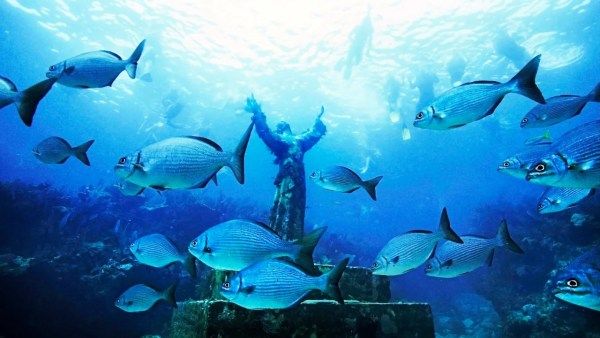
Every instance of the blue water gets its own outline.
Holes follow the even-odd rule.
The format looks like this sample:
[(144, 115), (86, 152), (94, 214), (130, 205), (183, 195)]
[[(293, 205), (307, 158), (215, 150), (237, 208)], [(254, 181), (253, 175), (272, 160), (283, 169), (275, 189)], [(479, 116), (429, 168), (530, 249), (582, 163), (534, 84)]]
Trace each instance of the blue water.
[[(374, 203), (362, 189), (351, 194), (334, 193), (307, 182), (306, 230), (327, 224), (329, 233), (343, 239), (348, 248), (325, 244), (316, 254), (336, 261), (343, 255), (354, 255), (353, 265), (370, 266), (377, 252), (392, 237), (412, 229), (435, 229), (441, 209), (447, 206), (454, 229), (460, 234), (494, 235), (501, 218), (507, 218), (512, 233), (527, 252), (521, 256), (498, 249), (493, 265), (455, 279), (443, 280), (426, 277), (421, 269), (391, 279), (393, 299), (432, 303), (438, 335), (494, 336), (507, 335), (501, 328), (508, 315), (541, 298), (552, 269), (598, 241), (598, 197), (593, 197), (580, 208), (542, 217), (535, 212), (536, 202), (544, 188), (496, 172), (498, 163), (522, 149), (525, 140), (542, 134), (545, 129), (521, 129), (518, 122), (536, 103), (522, 96), (509, 93), (493, 115), (458, 129), (443, 131), (423, 130), (412, 127), (420, 91), (413, 85), (424, 72), (435, 74), (434, 92), (437, 96), (453, 86), (445, 65), (457, 54), (467, 62), (461, 82), (480, 80), (508, 81), (527, 60), (518, 66), (494, 48), (495, 37), (506, 34), (530, 56), (542, 54), (537, 82), (545, 97), (562, 94), (586, 94), (599, 82), (600, 1), (493, 1), (481, 3), (388, 1), (369, 4), (363, 1), (290, 3), (284, 6), (265, 1), (248, 3), (144, 2), (104, 1), (38, 1), (8, 0), (0, 3), (0, 75), (11, 79), (20, 90), (44, 79), (48, 67), (72, 56), (99, 49), (109, 50), (127, 58), (142, 39), (148, 39), (137, 74), (151, 74), (152, 82), (131, 79), (122, 73), (111, 87), (82, 90), (56, 84), (39, 105), (32, 128), (23, 125), (13, 104), (0, 113), (0, 183), (48, 184), (66, 196), (81, 196), (82, 186), (95, 193), (118, 182), (112, 170), (120, 157), (158, 140), (177, 135), (199, 135), (211, 138), (228, 150), (234, 146), (251, 119), (243, 109), (246, 97), (254, 93), (272, 126), (285, 119), (296, 133), (309, 128), (323, 105), (327, 134), (304, 158), (306, 173), (335, 164), (354, 168), (364, 179), (384, 175)], [(255, 134), (246, 153), (246, 184), (240, 186), (227, 168), (219, 172), (219, 185), (200, 190), (156, 194), (147, 190), (141, 200), (146, 206), (166, 206), (152, 226), (174, 236), (197, 235), (211, 217), (182, 221), (173, 203), (190, 198), (209, 200), (226, 199), (253, 208), (252, 215), (215, 213), (222, 217), (268, 217), (274, 194), (273, 180), (278, 171), (272, 154)], [(89, 152), (90, 168), (71, 158), (63, 165), (44, 165), (33, 156), (30, 149), (48, 136), (61, 136), (75, 146), (91, 139), (97, 140)], [(93, 202), (86, 213), (96, 216), (68, 221), (82, 224), (70, 230), (60, 242), (66, 242), (103, 217), (110, 218), (90, 242), (103, 241), (102, 231), (112, 232), (115, 218), (136, 222), (134, 212), (93, 209)], [(0, 252), (35, 256), (42, 236), (10, 237), (40, 224), (22, 224), (23, 229), (5, 229)], [(111, 318), (128, 318), (118, 324), (119, 336), (159, 332), (163, 327), (145, 317), (135, 317), (112, 310)], [(600, 116), (600, 103), (589, 103), (581, 115), (549, 128), (553, 137)], [(175, 91), (184, 107), (170, 126), (163, 117), (163, 99)], [(386, 81), (392, 77), (399, 83), (397, 110), (390, 112), (387, 102)], [(20, 332), (13, 327), (44, 318), (26, 318), (23, 310), (16, 325), (0, 325), (0, 335)], [(577, 228), (570, 220), (573, 213), (589, 215), (590, 220)], [(108, 304), (123, 289), (106, 285)], [(60, 243), (42, 249), (66, 255)], [(491, 310), (474, 314), (464, 302)], [(169, 311), (163, 308), (158, 322), (168, 324)], [(94, 323), (105, 328), (96, 333), (106, 336), (109, 320)], [(573, 307), (575, 316), (590, 317), (590, 312)], [(16, 299), (1, 300), (7, 314)], [(402, 139), (403, 122), (409, 127), (410, 139)], [(361, 59), (348, 70), (348, 56)], [(14, 219), (16, 209), (1, 211)], [(192, 286), (180, 298), (193, 297)], [(83, 300), (71, 306), (92, 307)], [(48, 201), (46, 208), (67, 203)], [(63, 297), (80, 297), (62, 289)], [(505, 299), (514, 294), (520, 296), (510, 303)], [(462, 322), (468, 319), (476, 323), (475, 328)], [(78, 199), (66, 198), (75, 207)], [(139, 225), (140, 235), (149, 228)], [(365, 44), (357, 46), (361, 33)], [(448, 321), (464, 323), (453, 327)]]

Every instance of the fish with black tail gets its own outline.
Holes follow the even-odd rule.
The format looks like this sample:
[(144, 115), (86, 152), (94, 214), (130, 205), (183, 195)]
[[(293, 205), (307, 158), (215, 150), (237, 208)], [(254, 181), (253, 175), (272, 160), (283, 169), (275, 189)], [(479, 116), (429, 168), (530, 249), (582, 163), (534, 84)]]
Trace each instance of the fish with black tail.
[(557, 187), (584, 188), (595, 188), (600, 187), (600, 120), (596, 120), (582, 125), (572, 129), (564, 134), (555, 142), (554, 142), (546, 153), (538, 157), (529, 168), (526, 177), (527, 180), (533, 183)]
[(16, 86), (10, 79), (0, 76), (0, 109), (13, 103), (17, 106), (17, 110), (21, 119), (25, 125), (30, 126), (32, 125), (34, 115), (39, 103), (46, 95), (56, 81), (55, 79), (48, 79), (40, 82), (22, 91), (18, 91)]
[(575, 206), (581, 201), (595, 192), (595, 189), (581, 188), (570, 188), (548, 187), (541, 196), (538, 201), (537, 208), (538, 213), (542, 214), (553, 213), (563, 211)]
[(112, 85), (116, 78), (125, 70), (128, 74), (130, 78), (135, 79), (136, 75), (138, 62), (142, 54), (146, 40), (142, 40), (129, 58), (124, 60), (116, 53), (109, 51), (103, 50), (85, 53), (63, 61), (54, 65), (50, 66), (46, 76), (51, 79), (56, 79), (58, 83), (66, 86), (78, 88), (100, 88)]
[(90, 140), (79, 146), (73, 147), (65, 140), (59, 137), (49, 137), (38, 144), (32, 151), (35, 157), (44, 163), (51, 164), (62, 164), (66, 162), (70, 156), (74, 156), (87, 166), (90, 166), (90, 162), (87, 155), (88, 150), (94, 142), (94, 140)]
[(562, 301), (596, 311), (600, 311), (600, 248), (594, 247), (589, 251), (578, 257), (574, 260), (566, 267), (558, 272), (554, 280), (555, 289), (553, 291), (554, 296)]
[(371, 268), (373, 275), (384, 275), (391, 276), (400, 275), (416, 268), (426, 262), (433, 252), (439, 241), (444, 239), (458, 243), (463, 243), (459, 236), (455, 233), (451, 227), (446, 208), (441, 213), (438, 231), (435, 232), (423, 230), (413, 230), (398, 236), (389, 241), (379, 253)]
[(244, 167), (244, 157), (253, 127), (252, 123), (247, 129), (233, 152), (224, 151), (217, 143), (207, 138), (201, 137), (173, 137), (147, 146), (129, 155), (120, 158), (114, 169), (117, 176), (141, 187), (150, 187), (158, 190), (173, 189), (183, 189), (204, 188), (212, 180), (216, 183), (216, 173), (226, 166), (232, 170), (237, 180), (241, 184), (245, 182)]
[(222, 295), (230, 301), (245, 308), (254, 310), (263, 309), (286, 309), (298, 304), (313, 290), (319, 290), (336, 300), (339, 304), (345, 304), (338, 284), (350, 258), (345, 258), (330, 271), (320, 276), (315, 277), (309, 275), (299, 267), (293, 264), (276, 259), (259, 262), (244, 269), (222, 284), (220, 290)]
[(453, 278), (465, 274), (485, 265), (491, 266), (496, 247), (505, 247), (516, 253), (523, 253), (523, 251), (511, 237), (508, 231), (507, 223), (504, 219), (500, 225), (497, 235), (493, 238), (484, 238), (476, 236), (460, 236), (464, 243), (460, 244), (454, 242), (448, 241), (437, 247), (432, 257), (426, 263), (425, 270), (426, 274), (433, 277), (446, 278)]
[(373, 200), (377, 200), (376, 193), (376, 188), (383, 176), (378, 176), (372, 179), (364, 181), (355, 172), (348, 168), (341, 166), (333, 166), (326, 169), (315, 171), (310, 175), (310, 179), (314, 181), (319, 186), (327, 190), (346, 193), (350, 193), (355, 191), (362, 187), (366, 190), (369, 195)]
[(534, 58), (510, 80), (505, 83), (494, 81), (480, 81), (470, 82), (451, 89), (439, 96), (426, 108), (416, 114), (414, 126), (419, 128), (443, 130), (457, 128), (478, 120), (492, 114), (505, 96), (510, 93), (517, 93), (527, 97), (541, 104), (545, 104), (545, 100), (535, 81), (541, 55)]
[(313, 252), (320, 239), (327, 228), (321, 227), (303, 236), (301, 240), (290, 242), (284, 240), (267, 225), (262, 223), (245, 220), (232, 220), (215, 225), (193, 239), (188, 248), (189, 252), (202, 262), (215, 269), (224, 270), (239, 271), (248, 266), (263, 260), (281, 257), (289, 257), (305, 270), (312, 273), (316, 272), (312, 258)]
[(181, 263), (192, 277), (195, 278), (196, 274), (195, 257), (188, 253), (180, 253), (174, 244), (163, 235), (158, 233), (144, 236), (136, 240), (130, 244), (130, 250), (137, 260), (142, 264), (154, 267), (161, 268), (174, 263)]
[(584, 96), (574, 95), (562, 95), (549, 98), (546, 103), (537, 105), (526, 114), (521, 121), (520, 126), (523, 128), (540, 128), (552, 126), (576, 116), (580, 114), (586, 105), (590, 102), (600, 102), (600, 82), (591, 92)]
[(175, 283), (163, 291), (158, 291), (151, 287), (141, 284), (137, 284), (131, 287), (121, 294), (115, 302), (115, 306), (124, 311), (132, 313), (135, 312), (143, 312), (149, 310), (159, 301), (165, 301), (174, 307), (177, 307), (175, 296), (175, 291), (178, 283)]

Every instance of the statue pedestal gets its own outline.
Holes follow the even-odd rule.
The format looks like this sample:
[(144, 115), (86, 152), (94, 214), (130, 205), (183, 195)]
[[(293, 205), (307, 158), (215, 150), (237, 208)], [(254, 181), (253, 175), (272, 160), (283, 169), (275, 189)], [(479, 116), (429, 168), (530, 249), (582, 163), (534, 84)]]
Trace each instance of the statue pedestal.
[(350, 337), (434, 337), (434, 328), (431, 310), (428, 304), (410, 303), (379, 303), (347, 301), (345, 305), (340, 305), (333, 301), (325, 300), (308, 300), (290, 309), (282, 310), (248, 310), (226, 301), (218, 300), (184, 302), (174, 313), (170, 330), (170, 337), (231, 337), (235, 338), (260, 337), (329, 337), (333, 338)]

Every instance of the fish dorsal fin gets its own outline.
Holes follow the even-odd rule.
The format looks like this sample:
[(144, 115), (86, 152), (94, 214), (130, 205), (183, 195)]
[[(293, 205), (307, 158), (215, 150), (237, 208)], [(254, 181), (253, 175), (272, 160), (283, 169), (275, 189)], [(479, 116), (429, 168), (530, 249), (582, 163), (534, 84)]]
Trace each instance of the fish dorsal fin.
[(100, 52), (106, 53), (111, 55), (118, 59), (118, 60), (122, 60), (122, 58), (117, 54), (111, 51), (105, 50), (100, 50)]
[(219, 145), (215, 142), (207, 138), (198, 136), (184, 136), (187, 138), (193, 139), (204, 143), (209, 145), (215, 149), (216, 150), (222, 152), (223, 150), (220, 145)]
[(415, 233), (425, 234), (429, 234), (433, 233), (432, 231), (428, 230), (409, 230), (411, 231), (407, 231), (406, 234)]
[(499, 84), (501, 83), (497, 81), (483, 80), (477, 80), (479, 81), (474, 81), (461, 84), (460, 86), (462, 86), (474, 84)]
[(279, 238), (281, 238), (281, 236), (274, 230), (265, 223), (260, 221), (250, 220), (243, 220), (245, 221), (259, 226), (268, 231)]
[(10, 91), (16, 92), (18, 91), (16, 85), (9, 79), (5, 77), (0, 76), (0, 82), (4, 84)]

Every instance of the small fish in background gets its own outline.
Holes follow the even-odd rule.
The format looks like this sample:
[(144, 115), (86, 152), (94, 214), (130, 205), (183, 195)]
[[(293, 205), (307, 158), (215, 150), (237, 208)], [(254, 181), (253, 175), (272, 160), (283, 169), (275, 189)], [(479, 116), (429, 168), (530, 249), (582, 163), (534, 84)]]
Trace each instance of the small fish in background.
[(500, 225), (497, 235), (493, 238), (483, 238), (476, 236), (460, 236), (464, 243), (460, 244), (454, 242), (448, 241), (437, 247), (432, 257), (427, 261), (425, 269), (426, 274), (433, 277), (446, 278), (453, 278), (465, 274), (485, 265), (491, 266), (496, 247), (505, 247), (516, 253), (522, 254), (524, 252), (511, 237), (508, 231), (507, 223), (504, 219)]
[(88, 150), (94, 142), (94, 140), (90, 140), (79, 146), (75, 147), (71, 147), (67, 141), (59, 137), (50, 137), (40, 142), (32, 151), (35, 157), (43, 163), (52, 164), (62, 164), (66, 162), (70, 156), (74, 156), (87, 166), (90, 166), (90, 162), (87, 155)]
[(552, 138), (548, 129), (543, 135), (530, 138), (525, 141), (525, 145), (535, 146), (536, 145), (548, 145), (552, 143)]
[(350, 258), (345, 258), (330, 271), (318, 277), (310, 276), (300, 268), (290, 263), (275, 259), (260, 262), (243, 269), (229, 280), (222, 283), (220, 290), (223, 297), (238, 305), (248, 309), (256, 310), (261, 309), (286, 309), (298, 304), (313, 290), (319, 290), (336, 300), (340, 304), (345, 304), (338, 284)]
[(135, 184), (128, 181), (123, 180), (115, 185), (123, 195), (128, 196), (137, 196), (141, 194), (142, 194), (145, 189), (145, 187), (139, 186)]
[(493, 113), (506, 95), (510, 93), (516, 93), (542, 104), (546, 102), (535, 82), (541, 56), (539, 55), (528, 62), (512, 79), (505, 83), (493, 81), (476, 81), (463, 84), (447, 91), (439, 96), (426, 108), (416, 114), (414, 126), (419, 128), (441, 130), (451, 129), (460, 127), (483, 118)]
[(580, 114), (588, 102), (600, 102), (600, 82), (589, 94), (584, 96), (572, 95), (561, 95), (552, 97), (546, 100), (546, 104), (540, 104), (531, 109), (522, 119), (520, 124), (521, 128), (539, 128), (548, 127), (569, 119)]
[(175, 298), (175, 291), (178, 283), (175, 283), (165, 290), (161, 292), (143, 284), (137, 284), (131, 287), (121, 294), (115, 302), (115, 306), (124, 311), (132, 313), (146, 311), (150, 309), (158, 302), (162, 300), (168, 302), (171, 306), (176, 308), (177, 306)]
[(341, 166), (333, 166), (326, 169), (312, 172), (309, 178), (319, 186), (327, 190), (346, 193), (350, 193), (355, 191), (362, 187), (366, 190), (369, 195), (373, 200), (377, 200), (376, 195), (376, 187), (382, 178), (382, 176), (378, 176), (372, 179), (364, 181), (353, 171), (351, 169)]
[(504, 31), (499, 31), (496, 35), (492, 41), (495, 52), (499, 55), (504, 57), (513, 63), (517, 67), (525, 62), (530, 56), (528, 52), (521, 45), (516, 42), (514, 38), (509, 35)]
[(136, 79), (137, 66), (145, 45), (146, 40), (142, 40), (132, 54), (129, 59), (124, 60), (116, 53), (109, 51), (103, 50), (85, 53), (50, 66), (46, 76), (51, 79), (55, 79), (59, 83), (66, 86), (78, 88), (100, 88), (112, 85), (116, 78), (125, 70), (132, 79)]
[(538, 213), (543, 214), (560, 212), (573, 207), (577, 205), (578, 202), (595, 193), (595, 189), (581, 188), (568, 188), (548, 187), (541, 196), (538, 201), (537, 208)]
[(316, 272), (312, 256), (315, 248), (327, 228), (322, 227), (304, 235), (301, 240), (290, 242), (284, 240), (266, 224), (245, 220), (231, 220), (216, 225), (208, 229), (193, 240), (188, 247), (189, 252), (202, 262), (212, 268), (219, 270), (239, 271), (248, 266), (267, 259), (282, 257), (287, 257), (293, 260), (306, 271)]
[(563, 269), (559, 271), (554, 279), (555, 289), (552, 291), (555, 297), (565, 302), (600, 312), (600, 248), (594, 246), (593, 248), (575, 259)]
[(370, 269), (374, 275), (381, 275), (394, 276), (403, 274), (416, 268), (426, 262), (433, 252), (439, 241), (444, 239), (458, 243), (464, 243), (451, 227), (446, 208), (444, 208), (440, 216), (439, 227), (436, 232), (425, 230), (413, 230), (395, 237), (386, 244), (378, 254), (375, 261)]
[(548, 152), (550, 148), (546, 145), (539, 145), (537, 146), (530, 147), (525, 151), (517, 154), (506, 159), (498, 165), (497, 169), (498, 171), (520, 179), (525, 179), (530, 168), (539, 158)]
[(147, 146), (127, 156), (121, 157), (114, 168), (116, 175), (122, 179), (142, 187), (149, 187), (160, 191), (167, 189), (183, 189), (204, 188), (212, 179), (216, 185), (217, 172), (226, 166), (232, 170), (237, 180), (241, 184), (245, 182), (244, 167), (244, 157), (254, 124), (252, 123), (246, 130), (234, 151), (226, 152), (216, 143), (208, 138), (200, 137), (173, 137)]
[(36, 111), (38, 104), (42, 100), (52, 87), (56, 80), (52, 79), (48, 79), (40, 82), (22, 91), (18, 91), (16, 86), (10, 79), (0, 76), (0, 109), (13, 103), (17, 106), (17, 110), (21, 119), (25, 125), (30, 126), (32, 125), (34, 115)]
[(178, 262), (182, 264), (188, 272), (192, 278), (196, 277), (195, 257), (188, 253), (180, 253), (173, 243), (162, 234), (155, 233), (141, 237), (134, 241), (130, 246), (130, 251), (140, 263), (153, 267), (160, 268)]
[(549, 186), (579, 188), (595, 188), (600, 187), (600, 120), (596, 120), (579, 126), (572, 129), (564, 134), (555, 142), (551, 146), (546, 153), (538, 157), (529, 168), (526, 176), (526, 180), (533, 183)]

